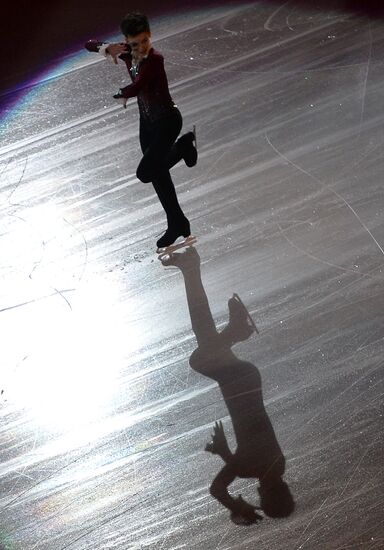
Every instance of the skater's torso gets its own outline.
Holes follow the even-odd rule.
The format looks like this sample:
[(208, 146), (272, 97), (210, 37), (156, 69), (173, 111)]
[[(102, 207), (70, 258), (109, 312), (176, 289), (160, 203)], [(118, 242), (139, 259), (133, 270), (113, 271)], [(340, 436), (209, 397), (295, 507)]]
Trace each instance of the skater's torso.
[[(173, 114), (176, 108), (169, 91), (167, 78), (164, 66), (164, 59), (161, 53), (151, 48), (147, 56), (135, 65), (129, 48), (126, 44), (127, 51), (119, 55), (120, 59), (125, 62), (132, 81), (132, 83), (121, 89), (122, 97), (128, 98), (137, 97), (139, 109), (140, 117), (143, 122), (153, 123)], [(107, 46), (106, 43), (93, 39), (86, 42), (85, 46), (87, 50), (93, 52), (99, 52), (102, 46)]]
[(147, 55), (138, 65), (134, 65), (131, 54), (125, 53), (120, 56), (126, 64), (132, 83), (122, 90), (125, 97), (132, 97), (137, 96), (140, 116), (145, 122), (154, 122), (171, 114), (175, 108), (175, 105), (170, 94), (168, 86), (168, 82), (164, 67), (164, 59), (161, 53), (152, 48)]
[(194, 351), (190, 359), (190, 365), (196, 371), (218, 382), (222, 394), (231, 418), (237, 444), (237, 449), (233, 456), (231, 463), (237, 476), (245, 478), (254, 477), (264, 480), (268, 477), (275, 479), (283, 475), (285, 467), (285, 460), (263, 402), (261, 377), (259, 371), (252, 363), (238, 359), (229, 349), (220, 349), (219, 343), (217, 349), (213, 345), (206, 349), (198, 348)]

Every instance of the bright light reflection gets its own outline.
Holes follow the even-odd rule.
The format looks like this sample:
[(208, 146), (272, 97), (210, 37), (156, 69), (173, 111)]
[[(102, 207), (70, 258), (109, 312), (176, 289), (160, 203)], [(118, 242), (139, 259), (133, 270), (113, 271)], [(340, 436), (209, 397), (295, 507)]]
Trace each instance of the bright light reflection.
[(95, 280), (82, 285), (70, 299), (72, 311), (63, 299), (58, 296), (41, 302), (25, 311), (23, 315), (23, 323), (18, 326), (24, 332), (16, 336), (23, 341), (27, 340), (31, 347), (28, 357), (19, 364), (7, 390), (8, 400), (20, 408), (24, 408), (35, 422), (53, 429), (64, 430), (95, 422), (107, 414), (109, 409), (113, 404), (113, 397), (118, 388), (119, 375), (124, 359), (134, 347), (140, 343), (139, 334), (132, 334), (132, 328), (125, 326), (119, 314), (118, 289), (106, 281)]
[[(70, 248), (83, 241), (80, 234), (74, 230), (72, 226), (64, 220), (61, 213), (54, 204), (47, 204), (28, 208), (22, 207), (17, 208), (5, 218), (7, 230), (0, 242), (2, 254), (13, 271), (7, 273), (13, 280), (15, 271), (26, 274), (35, 282), (40, 282), (43, 277), (47, 282), (53, 276), (66, 275), (68, 280), (70, 274), (67, 269), (63, 272), (63, 258), (70, 264)], [(35, 274), (39, 271), (39, 277)]]
[[(53, 203), (29, 208), (18, 208), (16, 216), (8, 216), (12, 238), (2, 239), (5, 255), (12, 266), (2, 281), (3, 305), (26, 304), (2, 314), (2, 334), (7, 334), (2, 345), (3, 374), (8, 403), (25, 410), (33, 421), (52, 430), (64, 430), (88, 426), (108, 414), (118, 388), (119, 373), (123, 367), (125, 358), (142, 344), (142, 335), (145, 331), (139, 329), (135, 320), (138, 309), (131, 299), (126, 299), (122, 309), (120, 290), (115, 278), (87, 277), (87, 257), (83, 235), (76, 229), (76, 225), (66, 221)], [(61, 295), (55, 289), (63, 290)]]

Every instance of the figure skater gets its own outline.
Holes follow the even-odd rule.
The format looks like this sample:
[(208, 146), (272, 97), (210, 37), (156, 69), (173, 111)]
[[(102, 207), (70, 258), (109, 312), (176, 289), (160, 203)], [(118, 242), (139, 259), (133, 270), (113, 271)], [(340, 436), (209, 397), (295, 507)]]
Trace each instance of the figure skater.
[(190, 224), (179, 203), (169, 170), (182, 159), (189, 168), (197, 163), (196, 135), (195, 130), (186, 133), (177, 139), (182, 127), (182, 117), (169, 92), (167, 76), (164, 67), (164, 57), (152, 47), (150, 26), (146, 16), (139, 13), (128, 13), (121, 22), (121, 30), (125, 38), (123, 43), (106, 43), (91, 39), (84, 45), (88, 51), (97, 52), (112, 59), (116, 65), (119, 58), (126, 64), (132, 83), (120, 89), (114, 98), (122, 100), (125, 108), (129, 98), (137, 96), (140, 118), (140, 143), (143, 155), (136, 172), (138, 179), (145, 183), (151, 182), (165, 212), (167, 220), (167, 230), (157, 242), (158, 250), (172, 245), (179, 237), (191, 237)]

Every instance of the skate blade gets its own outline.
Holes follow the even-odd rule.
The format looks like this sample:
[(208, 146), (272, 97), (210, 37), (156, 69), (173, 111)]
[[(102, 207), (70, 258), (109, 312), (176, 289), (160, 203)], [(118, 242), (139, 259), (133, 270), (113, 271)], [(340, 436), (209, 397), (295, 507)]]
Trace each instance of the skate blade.
[(194, 135), (194, 139), (196, 151), (197, 149), (197, 140), (196, 127), (194, 124), (193, 127), (192, 131)]
[(193, 246), (197, 241), (196, 237), (192, 235), (191, 235), (179, 242), (174, 244), (167, 247), (158, 248), (157, 251), (159, 261), (160, 260), (165, 259), (171, 255), (174, 251), (187, 247)]
[(258, 335), (260, 334), (254, 321), (253, 320), (246, 307), (240, 298), (238, 294), (234, 293), (233, 296), (234, 299), (241, 305), (245, 312), (247, 316), (247, 318), (251, 326), (255, 331)]

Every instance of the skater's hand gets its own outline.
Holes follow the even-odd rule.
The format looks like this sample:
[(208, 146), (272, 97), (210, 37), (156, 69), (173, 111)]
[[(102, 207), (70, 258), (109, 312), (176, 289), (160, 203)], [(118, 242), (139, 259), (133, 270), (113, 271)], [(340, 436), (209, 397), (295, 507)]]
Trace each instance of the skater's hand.
[(127, 51), (127, 46), (126, 44), (116, 43), (112, 43), (114, 44), (109, 44), (107, 50), (106, 48), (106, 53), (110, 55), (111, 56), (114, 63), (118, 65), (118, 56)]
[(205, 450), (213, 454), (217, 454), (221, 456), (226, 456), (230, 452), (224, 431), (223, 426), (221, 421), (215, 423), (214, 430), (212, 436), (212, 441), (206, 445)]
[(234, 501), (234, 505), (231, 514), (231, 520), (235, 523), (241, 525), (248, 525), (253, 524), (263, 519), (263, 517), (255, 511), (257, 507), (248, 503), (239, 495)]
[(115, 99), (122, 100), (122, 104), (125, 109), (128, 101), (128, 98), (125, 98), (121, 92), (121, 90), (119, 90), (119, 92), (112, 97)]

